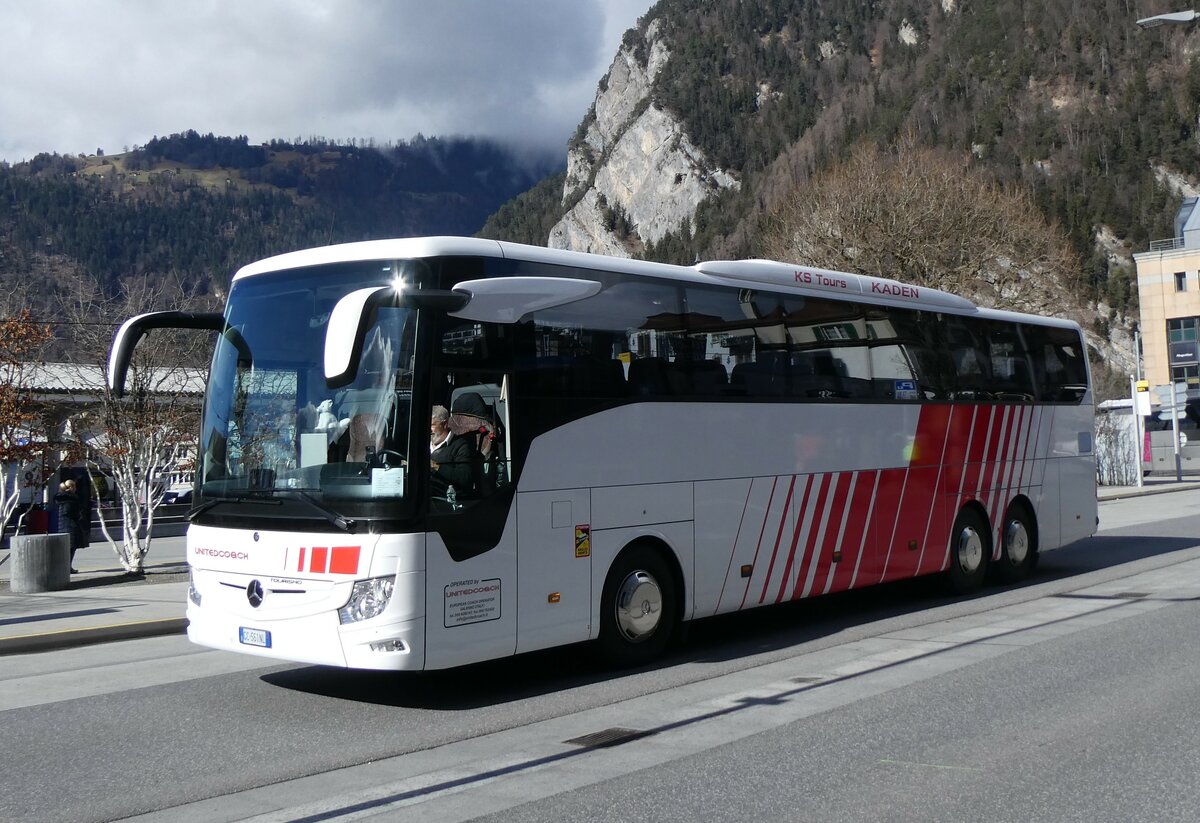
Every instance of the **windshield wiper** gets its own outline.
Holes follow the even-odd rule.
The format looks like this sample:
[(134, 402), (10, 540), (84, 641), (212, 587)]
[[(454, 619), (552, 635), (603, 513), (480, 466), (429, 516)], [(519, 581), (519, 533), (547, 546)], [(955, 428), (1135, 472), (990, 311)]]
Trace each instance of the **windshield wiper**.
[(303, 502), (318, 512), (327, 521), (339, 529), (349, 533), (355, 533), (358, 523), (352, 519), (344, 517), (303, 490), (292, 488), (273, 488), (211, 499), (190, 510), (186, 515), (189, 522), (203, 512), (223, 503), (238, 504), (249, 502), (277, 505), (283, 505), (282, 496)]
[(356, 521), (345, 517), (301, 489), (289, 488), (278, 488), (274, 490), (275, 494), (283, 494), (304, 502), (321, 514), (328, 522), (340, 529), (349, 533), (355, 533), (357, 526)]
[(185, 514), (185, 518), (190, 522), (197, 516), (220, 504), (240, 504), (250, 501), (265, 503), (276, 505), (282, 505), (283, 501), (276, 499), (268, 493), (259, 492), (259, 493), (247, 493), (210, 499), (191, 509)]

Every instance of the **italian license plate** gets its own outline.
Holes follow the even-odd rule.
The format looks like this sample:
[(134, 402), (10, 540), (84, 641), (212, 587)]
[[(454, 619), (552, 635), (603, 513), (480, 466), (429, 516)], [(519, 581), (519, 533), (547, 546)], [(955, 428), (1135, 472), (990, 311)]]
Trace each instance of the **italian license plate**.
[(242, 644), (266, 648), (271, 648), (271, 631), (253, 628), (239, 627), (239, 640)]

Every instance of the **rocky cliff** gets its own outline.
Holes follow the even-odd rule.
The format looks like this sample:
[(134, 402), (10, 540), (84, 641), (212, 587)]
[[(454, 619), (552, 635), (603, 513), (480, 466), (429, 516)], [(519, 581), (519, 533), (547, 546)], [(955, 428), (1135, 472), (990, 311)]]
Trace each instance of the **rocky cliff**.
[[(639, 244), (652, 244), (691, 221), (699, 205), (720, 190), (740, 186), (733, 172), (716, 167), (689, 138), (680, 120), (652, 101), (652, 84), (671, 54), (660, 36), (660, 20), (654, 20), (642, 34), (631, 30), (601, 84), (594, 104), (581, 128), (582, 136), (569, 148), (563, 203), (567, 214), (550, 230), (549, 247), (629, 257)], [(626, 228), (620, 233), (616, 228), (618, 221)]]

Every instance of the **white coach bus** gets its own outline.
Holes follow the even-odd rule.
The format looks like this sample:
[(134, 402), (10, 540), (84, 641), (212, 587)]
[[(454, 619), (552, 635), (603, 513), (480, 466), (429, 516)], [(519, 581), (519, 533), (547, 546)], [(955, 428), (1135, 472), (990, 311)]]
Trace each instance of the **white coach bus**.
[[(1093, 402), (1082, 334), (1073, 322), (981, 309), (962, 297), (888, 280), (767, 261), (720, 261), (680, 267), (473, 239), (440, 237), (345, 244), (286, 254), (249, 265), (235, 275), (224, 314), (155, 313), (128, 320), (114, 339), (109, 378), (119, 391), (136, 342), (151, 328), (190, 327), (218, 332), (204, 410), (187, 552), (191, 571), (188, 636), (201, 645), (311, 663), (369, 669), (435, 669), (591, 639), (617, 664), (639, 664), (659, 654), (683, 621), (926, 574), (941, 574), (958, 591), (1027, 575), (1039, 553), (1094, 534), (1096, 523)], [(447, 425), (430, 421), (438, 406), (452, 412)]]

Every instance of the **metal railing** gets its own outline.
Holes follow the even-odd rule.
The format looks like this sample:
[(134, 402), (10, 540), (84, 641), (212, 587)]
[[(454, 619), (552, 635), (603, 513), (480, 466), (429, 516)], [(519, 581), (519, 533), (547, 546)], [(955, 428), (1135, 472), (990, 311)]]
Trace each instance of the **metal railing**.
[(1185, 247), (1183, 237), (1175, 237), (1173, 238), (1154, 240), (1150, 241), (1149, 247), (1150, 251), (1167, 251), (1181, 249)]

